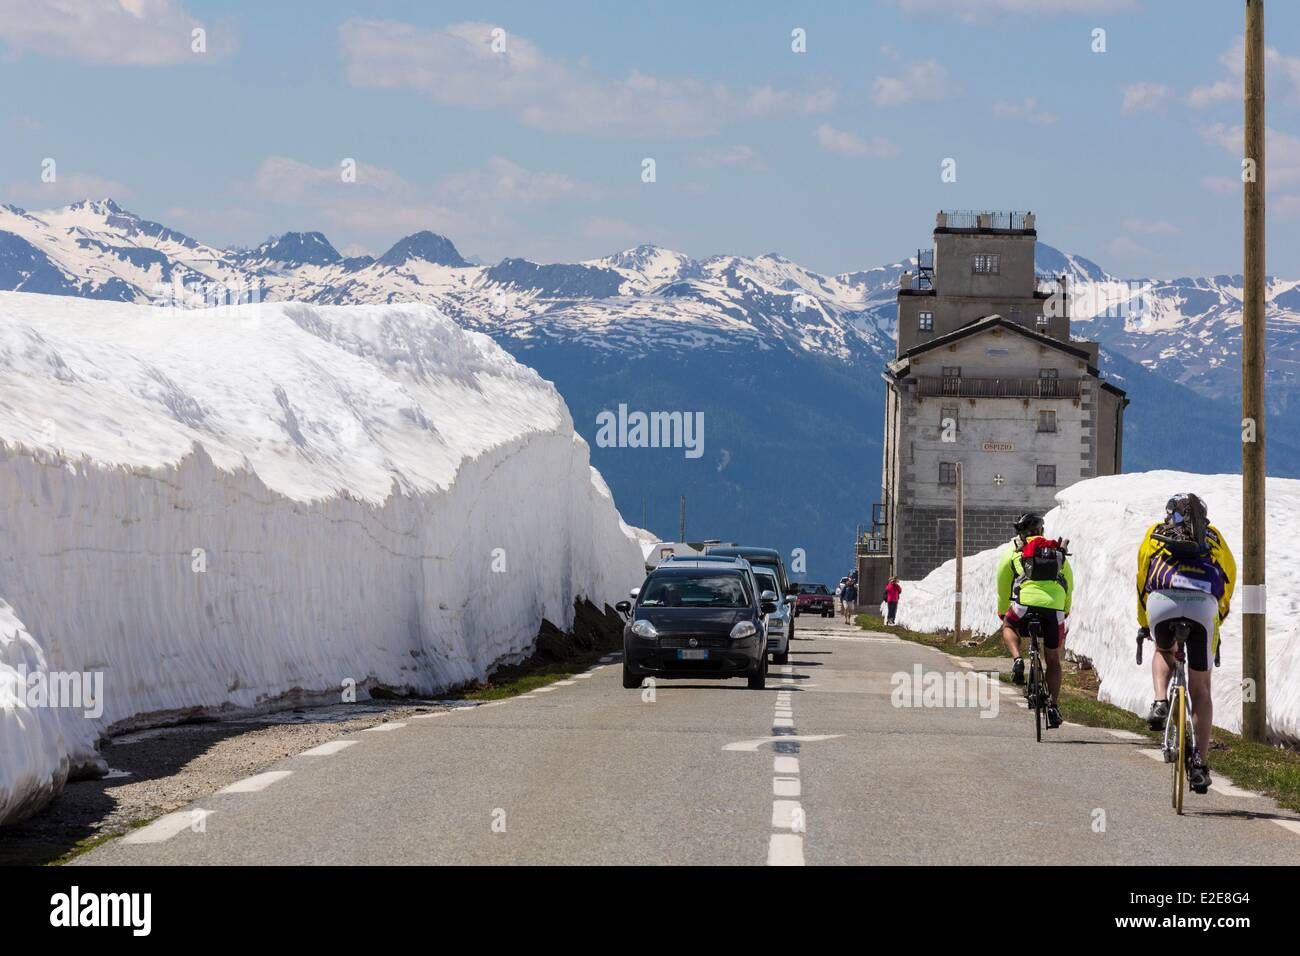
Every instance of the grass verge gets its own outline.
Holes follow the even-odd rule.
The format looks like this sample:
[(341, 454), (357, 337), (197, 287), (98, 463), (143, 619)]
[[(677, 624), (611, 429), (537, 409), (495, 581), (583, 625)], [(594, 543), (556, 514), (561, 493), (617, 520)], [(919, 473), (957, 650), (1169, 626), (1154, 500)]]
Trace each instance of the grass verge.
[(973, 646), (967, 646), (957, 641), (950, 632), (934, 633), (916, 632), (900, 626), (887, 624), (883, 619), (876, 615), (868, 613), (856, 615), (855, 621), (859, 627), (870, 630), (889, 634), (911, 641), (933, 647), (955, 656), (988, 658), (1005, 656), (1005, 648), (1000, 638), (995, 635), (983, 640), (976, 638), (977, 643)]
[[(1209, 760), (1214, 771), (1230, 779), (1236, 786), (1265, 794), (1287, 809), (1300, 811), (1300, 750), (1247, 741), (1238, 735), (1215, 727)], [(1087, 726), (1128, 731), (1145, 736), (1158, 745), (1161, 735), (1148, 729), (1145, 720), (1122, 708), (1097, 700), (1101, 682), (1095, 670), (1075, 670), (1066, 666), (1063, 676), (1059, 706), (1065, 720)], [(964, 647), (952, 639), (952, 635), (923, 633), (885, 624), (878, 616), (863, 614), (856, 619), (861, 628), (887, 633), (959, 656), (990, 657), (1005, 656), (1005, 651), (996, 636), (973, 648)], [(1001, 679), (1009, 681), (1009, 675), (1004, 674)]]

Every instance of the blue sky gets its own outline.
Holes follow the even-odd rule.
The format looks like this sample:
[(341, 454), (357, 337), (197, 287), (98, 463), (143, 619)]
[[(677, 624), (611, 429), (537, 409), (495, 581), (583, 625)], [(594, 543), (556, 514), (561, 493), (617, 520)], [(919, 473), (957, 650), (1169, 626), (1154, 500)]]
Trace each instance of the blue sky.
[[(111, 195), (128, 208), (214, 244), (250, 244), (289, 229), (322, 229), (342, 251), (380, 253), (401, 236), (425, 227), (450, 236), (466, 255), (570, 261), (653, 241), (695, 255), (778, 252), (821, 272), (840, 272), (894, 261), (925, 242), (937, 208), (1016, 208), (1036, 211), (1042, 239), (1124, 276), (1240, 272), (1240, 41), (1244, 4), (1222, 0), (897, 0), (801, 3), (209, 3), (202, 0), (85, 0), (74, 22), (43, 0), (0, 0), (0, 201), (38, 210), (86, 196)], [(1269, 5), (1269, 271), (1300, 277), (1300, 4)], [(206, 29), (206, 53), (191, 52), (191, 29)], [(957, 182), (940, 181), (945, 158), (956, 159)], [(807, 53), (791, 51), (793, 29), (805, 29)], [(40, 181), (46, 158), (56, 160), (56, 182)], [(343, 160), (357, 162), (356, 182), (342, 182)], [(644, 159), (655, 160), (655, 183), (641, 181)], [(493, 27), (504, 29), (505, 51), (491, 50)], [(1105, 53), (1092, 52), (1095, 28), (1105, 29)]]

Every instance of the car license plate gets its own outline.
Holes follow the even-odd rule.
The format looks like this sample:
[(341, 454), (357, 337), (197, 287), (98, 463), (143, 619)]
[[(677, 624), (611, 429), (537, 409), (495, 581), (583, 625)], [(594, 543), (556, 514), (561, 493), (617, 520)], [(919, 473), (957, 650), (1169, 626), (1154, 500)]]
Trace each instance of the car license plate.
[(709, 653), (708, 649), (677, 649), (677, 658), (680, 660), (704, 660), (708, 659)]

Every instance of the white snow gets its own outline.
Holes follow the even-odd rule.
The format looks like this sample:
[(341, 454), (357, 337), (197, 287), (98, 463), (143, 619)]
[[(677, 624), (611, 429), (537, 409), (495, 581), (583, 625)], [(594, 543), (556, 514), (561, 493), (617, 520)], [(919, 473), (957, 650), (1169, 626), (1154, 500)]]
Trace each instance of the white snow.
[(9, 693), (0, 708), (0, 821), (57, 790), (69, 771), (94, 760), (94, 743), (103, 732), (188, 714), (268, 707), (297, 695), (337, 700), (350, 680), (362, 696), (373, 683), (425, 692), (484, 677), (494, 665), (527, 654), (543, 616), (562, 628), (571, 624), (575, 596), (613, 605), (644, 577), (638, 535), (621, 520), (555, 388), (479, 333), (464, 331), (428, 305), (321, 307), (290, 303), (185, 311), (18, 293), (0, 293), (0, 595), (0, 682), (20, 670), (103, 673), (103, 715), (92, 720), (69, 708), (31, 708)]
[[(1191, 491), (1205, 499), (1211, 521), (1225, 536), (1241, 570), (1241, 476), (1155, 471), (1085, 480), (1057, 494), (1057, 506), (1045, 516), (1047, 535), (1070, 538), (1075, 589), (1067, 648), (1092, 660), (1101, 678), (1100, 699), (1143, 713), (1153, 698), (1148, 647), (1142, 667), (1135, 664), (1137, 547), (1145, 530), (1163, 515), (1164, 503), (1173, 492)], [(1266, 578), (1268, 590), (1267, 638), (1268, 720), (1273, 735), (1300, 741), (1300, 596), (1300, 564), (1290, 555), (1300, 530), (1300, 480), (1269, 478), (1267, 484)], [(903, 626), (924, 631), (951, 629), (953, 618), (954, 563), (950, 560), (919, 582), (905, 582), (897, 620)], [(1222, 630), (1221, 667), (1214, 672), (1215, 724), (1239, 731), (1241, 714), (1241, 597), (1239, 591)], [(981, 635), (997, 631), (995, 573), (999, 548), (964, 559), (963, 623)]]

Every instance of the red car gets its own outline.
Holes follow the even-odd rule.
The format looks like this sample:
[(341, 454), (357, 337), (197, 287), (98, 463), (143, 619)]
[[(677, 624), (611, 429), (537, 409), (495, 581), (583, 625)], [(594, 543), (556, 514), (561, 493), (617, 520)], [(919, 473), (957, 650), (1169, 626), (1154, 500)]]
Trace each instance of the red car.
[(797, 589), (796, 596), (795, 612), (796, 616), (804, 612), (819, 613), (823, 617), (831, 617), (834, 613), (834, 596), (823, 583), (798, 583), (793, 586)]

